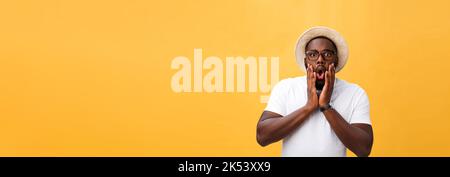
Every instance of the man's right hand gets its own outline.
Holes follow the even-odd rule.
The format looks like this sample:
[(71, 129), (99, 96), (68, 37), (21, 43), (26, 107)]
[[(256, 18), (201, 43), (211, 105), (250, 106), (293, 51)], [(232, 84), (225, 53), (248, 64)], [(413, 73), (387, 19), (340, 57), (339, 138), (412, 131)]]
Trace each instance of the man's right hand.
[(312, 111), (318, 108), (318, 96), (316, 92), (316, 74), (313, 69), (312, 65), (308, 64), (307, 73), (307, 90), (308, 100), (305, 106), (306, 107), (310, 110)]

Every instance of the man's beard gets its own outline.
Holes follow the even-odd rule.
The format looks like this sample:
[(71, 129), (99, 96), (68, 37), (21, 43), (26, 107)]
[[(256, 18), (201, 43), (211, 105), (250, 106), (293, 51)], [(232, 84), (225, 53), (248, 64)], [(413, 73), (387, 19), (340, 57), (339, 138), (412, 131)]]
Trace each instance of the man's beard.
[(315, 85), (317, 90), (322, 90), (325, 84), (324, 80), (316, 80), (316, 81)]

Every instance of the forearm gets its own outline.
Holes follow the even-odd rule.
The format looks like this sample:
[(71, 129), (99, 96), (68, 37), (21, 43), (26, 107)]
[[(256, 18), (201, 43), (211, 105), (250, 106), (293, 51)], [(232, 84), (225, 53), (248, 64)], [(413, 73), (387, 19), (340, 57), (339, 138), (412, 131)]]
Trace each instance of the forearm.
[(278, 141), (284, 138), (304, 122), (315, 109), (307, 104), (293, 112), (283, 117), (279, 118), (270, 118), (262, 121), (258, 124), (257, 129), (257, 138), (259, 143), (263, 146), (265, 146)]
[(348, 123), (335, 109), (330, 109), (323, 112), (332, 129), (333, 129), (335, 133), (344, 145), (358, 156), (368, 156), (370, 153), (372, 144), (370, 138), (369, 134), (363, 130)]

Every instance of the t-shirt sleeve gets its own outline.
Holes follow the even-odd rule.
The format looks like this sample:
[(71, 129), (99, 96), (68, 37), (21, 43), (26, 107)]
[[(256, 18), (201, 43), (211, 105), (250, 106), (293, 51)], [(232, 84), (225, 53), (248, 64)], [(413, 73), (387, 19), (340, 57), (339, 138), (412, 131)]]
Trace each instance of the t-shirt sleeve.
[(350, 120), (350, 124), (357, 123), (371, 124), (370, 115), (370, 106), (368, 97), (365, 91), (361, 88), (359, 88), (359, 89), (355, 106)]
[(288, 90), (287, 84), (285, 80), (282, 80), (276, 84), (272, 90), (268, 101), (266, 106), (265, 111), (270, 111), (279, 114), (283, 116), (286, 116), (286, 97)]

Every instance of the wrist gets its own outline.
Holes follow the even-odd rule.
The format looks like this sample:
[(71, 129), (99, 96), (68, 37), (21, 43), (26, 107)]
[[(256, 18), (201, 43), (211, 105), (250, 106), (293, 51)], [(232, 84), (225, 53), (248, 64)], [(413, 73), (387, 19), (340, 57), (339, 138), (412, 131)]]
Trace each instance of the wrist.
[(319, 106), (319, 110), (322, 112), (332, 109), (332, 107), (328, 102), (327, 104)]
[(308, 112), (311, 112), (315, 110), (318, 106), (317, 102), (316, 104), (310, 103), (312, 102), (307, 102), (304, 107), (307, 111), (308, 109)]
[(320, 103), (319, 101), (318, 106), (319, 108), (322, 107), (329, 105), (331, 104), (329, 103), (331, 102), (327, 101), (323, 103)]

